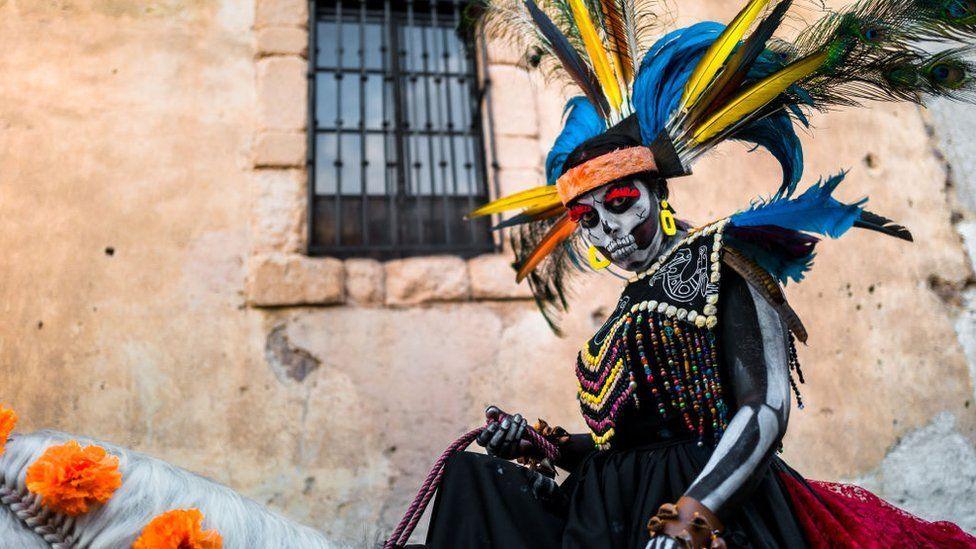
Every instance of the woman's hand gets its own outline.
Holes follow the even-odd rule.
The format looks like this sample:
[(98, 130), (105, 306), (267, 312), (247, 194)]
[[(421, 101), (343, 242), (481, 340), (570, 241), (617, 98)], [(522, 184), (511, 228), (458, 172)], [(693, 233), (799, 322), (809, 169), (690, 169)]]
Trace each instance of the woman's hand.
[[(517, 459), (525, 466), (525, 459), (541, 458), (541, 454), (525, 435), (529, 427), (526, 420), (519, 413), (510, 416), (495, 406), (489, 406), (485, 412), (489, 423), (476, 440), (491, 456), (506, 460)], [(553, 478), (554, 471), (547, 472), (536, 465), (529, 465), (532, 493), (541, 501), (554, 501), (561, 496), (558, 485)]]
[[(487, 450), (488, 455), (502, 459), (511, 460), (522, 456), (523, 452), (520, 443), (528, 427), (527, 421), (519, 413), (511, 416), (505, 416), (500, 422), (490, 422), (475, 441)], [(486, 410), (486, 415), (490, 417), (504, 414), (501, 410), (493, 405)]]

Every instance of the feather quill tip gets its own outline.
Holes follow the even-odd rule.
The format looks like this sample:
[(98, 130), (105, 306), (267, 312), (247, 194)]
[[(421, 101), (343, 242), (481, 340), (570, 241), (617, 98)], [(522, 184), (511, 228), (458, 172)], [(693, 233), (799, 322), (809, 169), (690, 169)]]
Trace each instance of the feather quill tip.
[(854, 222), (853, 226), (856, 227), (874, 231), (910, 242), (914, 242), (913, 236), (909, 230), (903, 226), (896, 223), (890, 219), (862, 208), (858, 219)]
[(549, 209), (561, 204), (556, 187), (551, 185), (542, 185), (501, 198), (484, 205), (465, 215), (465, 219), (470, 219), (517, 209), (535, 209), (542, 210)]

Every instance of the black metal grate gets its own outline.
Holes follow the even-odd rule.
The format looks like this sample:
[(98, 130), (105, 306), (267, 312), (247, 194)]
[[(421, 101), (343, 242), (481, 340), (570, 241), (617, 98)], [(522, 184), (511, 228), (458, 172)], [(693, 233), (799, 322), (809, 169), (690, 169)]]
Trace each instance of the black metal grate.
[(311, 208), (309, 218), (310, 254), (387, 258), (443, 253), (471, 256), (495, 249), (486, 220), (466, 221), (462, 216), (487, 199), (487, 174), (483, 142), (488, 130), (480, 117), (487, 85), (479, 82), (476, 61), (477, 41), (459, 32), (466, 0), (312, 0), (313, 23), (310, 34), (310, 134), (309, 163)]

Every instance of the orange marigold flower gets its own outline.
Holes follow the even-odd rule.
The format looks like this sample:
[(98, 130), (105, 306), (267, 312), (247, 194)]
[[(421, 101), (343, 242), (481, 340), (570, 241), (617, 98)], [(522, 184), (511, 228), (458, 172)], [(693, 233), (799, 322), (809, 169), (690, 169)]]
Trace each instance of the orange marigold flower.
[(30, 492), (40, 495), (44, 506), (70, 516), (75, 516), (87, 512), (90, 505), (105, 503), (121, 485), (121, 474), (118, 469), (119, 461), (117, 457), (109, 454), (102, 447), (91, 445), (83, 448), (73, 440), (61, 445), (52, 446), (28, 468), (26, 476), (26, 485)]
[(5, 444), (10, 434), (14, 428), (18, 418), (16, 414), (13, 410), (0, 406), (0, 455), (3, 455), (5, 448)]
[(133, 545), (131, 549), (222, 549), (222, 538), (216, 530), (202, 530), (203, 514), (197, 509), (186, 509), (172, 510), (157, 516), (145, 527), (140, 536)]

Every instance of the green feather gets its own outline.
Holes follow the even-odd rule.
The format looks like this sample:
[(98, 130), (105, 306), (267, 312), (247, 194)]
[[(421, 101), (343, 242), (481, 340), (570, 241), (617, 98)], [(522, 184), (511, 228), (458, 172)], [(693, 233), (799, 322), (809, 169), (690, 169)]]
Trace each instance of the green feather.
[(972, 53), (968, 48), (943, 51), (927, 59), (918, 69), (926, 84), (926, 93), (956, 99), (964, 99), (973, 94), (974, 82), (973, 78), (974, 70), (973, 63), (965, 58), (967, 53)]

